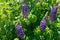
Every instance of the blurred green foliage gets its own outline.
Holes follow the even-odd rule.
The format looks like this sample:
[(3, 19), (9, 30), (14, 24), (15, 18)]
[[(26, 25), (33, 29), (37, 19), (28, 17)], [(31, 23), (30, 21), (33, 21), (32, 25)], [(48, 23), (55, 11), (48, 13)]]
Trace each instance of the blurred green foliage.
[[(15, 0), (0, 0), (0, 40), (19, 40), (19, 39), (16, 32), (15, 27), (18, 20), (19, 18), (21, 22), (21, 24), (22, 24), (25, 35), (24, 36), (24, 40), (60, 40), (60, 6), (58, 9), (57, 13), (56, 17), (57, 15), (56, 19), (52, 24), (48, 25), (47, 26), (45, 30), (42, 32), (42, 30), (41, 32), (39, 28), (40, 22), (46, 13), (48, 12), (49, 15), (50, 9), (53, 5), (54, 6), (57, 0), (27, 0), (28, 7), (29, 9), (28, 18), (27, 18), (24, 20), (22, 16), (22, 4), (23, 0), (17, 0), (19, 1)], [(59, 3), (59, 5), (60, 5), (60, 4)], [(48, 24), (48, 23), (47, 22), (47, 24)], [(51, 26), (51, 27), (50, 28), (50, 26)]]

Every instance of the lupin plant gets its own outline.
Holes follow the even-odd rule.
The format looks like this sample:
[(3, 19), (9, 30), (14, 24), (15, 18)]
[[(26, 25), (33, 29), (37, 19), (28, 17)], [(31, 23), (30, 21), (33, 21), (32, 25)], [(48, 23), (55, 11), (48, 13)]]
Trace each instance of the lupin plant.
[(21, 26), (19, 19), (18, 22), (16, 26), (16, 30), (17, 34), (20, 39), (23, 39), (24, 35), (23, 29), (22, 28), (22, 24)]
[[(58, 40), (59, 37), (57, 29), (57, 24), (56, 26), (57, 22), (53, 20), (55, 19), (58, 7), (58, 3), (57, 3), (53, 6), (55, 7), (51, 7), (53, 8), (51, 9), (49, 17), (50, 17), (49, 20), (49, 29), (50, 29), (54, 32), (53, 37), (54, 35), (54, 40)], [(54, 22), (53, 23), (53, 21), (54, 21)]]
[(40, 24), (40, 30), (43, 31), (46, 27), (46, 22), (47, 12), (41, 21)]
[(22, 5), (22, 12), (23, 18), (26, 18), (28, 15), (28, 6), (26, 2), (26, 0), (24, 0), (23, 4)]
[(49, 22), (51, 22), (55, 19), (57, 10), (58, 8), (58, 3), (56, 3), (54, 7), (53, 6), (50, 12), (50, 16), (49, 14), (50, 17)]
[[(60, 30), (59, 32), (60, 28), (60, 27), (59, 23), (60, 25), (59, 18), (60, 15), (58, 14), (60, 13), (60, 9), (58, 9), (57, 20), (54, 21), (54, 19), (56, 15), (55, 11), (56, 12), (55, 10), (59, 7), (57, 6), (60, 6), (60, 5), (57, 4), (59, 3), (55, 4), (57, 0), (24, 0), (23, 4), (21, 5), (21, 4), (23, 0), (16, 0), (20, 2), (18, 2), (14, 1), (13, 3), (11, 2), (12, 0), (9, 1), (7, 0), (9, 2), (2, 2), (6, 0), (1, 1), (3, 0), (1, 0), (0, 3), (0, 40), (60, 40)], [(46, 12), (48, 12), (48, 15), (45, 15)], [(55, 6), (51, 8), (53, 9), (50, 9), (51, 7), (52, 6), (54, 5)], [(49, 21), (49, 19), (51, 22), (51, 25)], [(16, 22), (17, 21), (17, 25), (15, 24)], [(21, 19), (19, 21), (16, 20)], [(51, 20), (52, 18), (53, 20), (52, 22)], [(28, 1), (28, 6), (27, 4)], [(22, 6), (22, 8), (20, 7)], [(1, 4), (2, 3), (4, 4)]]

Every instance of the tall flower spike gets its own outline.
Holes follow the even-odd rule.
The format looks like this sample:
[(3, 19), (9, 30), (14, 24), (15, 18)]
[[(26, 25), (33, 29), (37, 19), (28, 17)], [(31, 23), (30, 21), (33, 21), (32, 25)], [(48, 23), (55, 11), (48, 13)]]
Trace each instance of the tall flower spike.
[(43, 31), (46, 27), (46, 20), (47, 12), (41, 21), (40, 24), (40, 30)]
[(57, 10), (58, 8), (58, 3), (54, 4), (56, 5), (51, 9), (50, 15), (49, 22), (51, 22), (55, 19)]
[(26, 0), (24, 0), (22, 7), (22, 12), (23, 18), (26, 18), (28, 15), (28, 6), (26, 2)]
[(18, 22), (16, 26), (16, 30), (17, 34), (20, 39), (23, 39), (24, 35), (24, 33), (21, 25), (19, 19)]

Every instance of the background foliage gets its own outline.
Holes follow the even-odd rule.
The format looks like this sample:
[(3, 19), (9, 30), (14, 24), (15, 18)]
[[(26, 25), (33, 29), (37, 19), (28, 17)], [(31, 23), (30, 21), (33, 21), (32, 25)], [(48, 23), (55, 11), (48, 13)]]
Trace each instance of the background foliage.
[[(50, 25), (47, 25), (45, 30), (42, 32), (41, 32), (39, 28), (40, 22), (46, 13), (48, 13), (49, 15), (50, 9), (53, 5), (54, 6), (57, 1), (60, 1), (58, 0), (27, 0), (28, 7), (29, 9), (28, 17), (25, 21), (22, 17), (22, 6), (23, 0), (0, 0), (0, 40), (19, 40), (18, 36), (17, 35), (15, 27), (18, 20), (19, 18), (22, 24), (25, 35), (24, 36), (24, 40), (60, 40), (60, 8), (59, 6), (57, 12), (56, 16), (56, 20), (51, 24), (51, 28)], [(60, 4), (59, 3), (59, 5), (60, 5)], [(48, 24), (48, 23), (47, 22), (47, 24)]]

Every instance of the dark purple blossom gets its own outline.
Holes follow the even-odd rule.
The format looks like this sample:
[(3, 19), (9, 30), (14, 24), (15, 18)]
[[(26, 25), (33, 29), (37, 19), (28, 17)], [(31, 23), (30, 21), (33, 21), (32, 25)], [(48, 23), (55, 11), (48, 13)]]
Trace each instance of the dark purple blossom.
[(58, 8), (58, 3), (56, 3), (54, 7), (51, 9), (50, 16), (49, 22), (51, 22), (55, 19), (57, 10)]
[(46, 27), (46, 14), (41, 21), (40, 24), (40, 30), (43, 31)]
[(23, 18), (26, 18), (28, 15), (28, 6), (26, 2), (26, 0), (24, 0), (22, 7), (22, 12)]
[(19, 21), (18, 22), (16, 26), (16, 31), (19, 38), (23, 39), (24, 35), (24, 33), (21, 25)]

